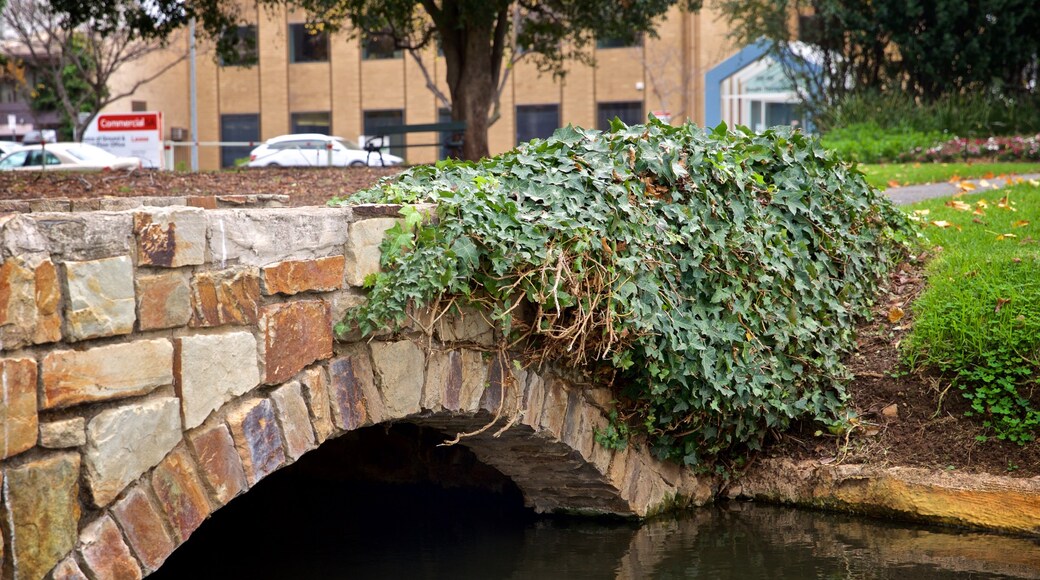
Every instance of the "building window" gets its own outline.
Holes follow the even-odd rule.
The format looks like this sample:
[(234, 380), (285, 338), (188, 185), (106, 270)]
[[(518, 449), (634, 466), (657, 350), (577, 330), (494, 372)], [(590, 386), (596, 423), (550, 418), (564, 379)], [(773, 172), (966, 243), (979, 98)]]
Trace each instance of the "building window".
[(316, 133), (329, 135), (331, 131), (331, 117), (329, 112), (301, 112), (301, 113), (291, 113), (291, 132), (295, 134), (304, 133)]
[(148, 111), (147, 105), (147, 101), (133, 100), (131, 102), (131, 108), (132, 112), (144, 112)]
[(243, 26), (237, 26), (225, 32), (219, 42), (218, 58), (220, 66), (252, 66), (258, 64), (257, 31), (256, 25), (247, 25)]
[(609, 37), (597, 39), (597, 49), (609, 49), (620, 48), (641, 47), (643, 44), (643, 34), (633, 34), (632, 36), (624, 37)]
[[(404, 124), (404, 115), (403, 110), (386, 110), (364, 111), (363, 116), (363, 127), (364, 135), (368, 137), (380, 135), (379, 128), (386, 126), (399, 126)], [(404, 136), (399, 134), (387, 135), (391, 153), (403, 158), (405, 154), (403, 146), (404, 144)]]
[(290, 63), (327, 62), (329, 57), (329, 40), (327, 32), (317, 30), (302, 23), (289, 25), (290, 47)]
[[(260, 119), (258, 114), (227, 114), (220, 117), (220, 140), (224, 142), (241, 142), (258, 143), (260, 139)], [(239, 146), (221, 146), (221, 167), (234, 167), (240, 159), (248, 159), (252, 146), (247, 145)]]
[(546, 105), (521, 105), (516, 107), (516, 140), (518, 145), (536, 138), (541, 139), (549, 137), (560, 126), (559, 105), (554, 104)]
[(403, 54), (402, 50), (398, 49), (395, 45), (394, 39), (388, 34), (376, 34), (374, 35), (365, 35), (362, 39), (362, 58), (365, 60), (375, 60), (401, 58)]
[(622, 102), (600, 103), (597, 106), (597, 128), (601, 130), (606, 131), (610, 129), (611, 121), (616, 117), (627, 125), (641, 124), (646, 120), (643, 113), (643, 103), (639, 101), (633, 102)]

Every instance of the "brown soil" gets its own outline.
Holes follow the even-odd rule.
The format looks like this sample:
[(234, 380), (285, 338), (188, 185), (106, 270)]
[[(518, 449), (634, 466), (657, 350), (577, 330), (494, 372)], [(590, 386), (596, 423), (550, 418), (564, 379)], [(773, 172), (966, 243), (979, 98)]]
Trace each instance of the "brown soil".
[[(979, 422), (963, 417), (969, 406), (956, 387), (951, 387), (949, 378), (925, 372), (910, 373), (901, 362), (899, 345), (911, 329), (910, 306), (925, 286), (921, 265), (928, 257), (923, 256), (902, 265), (890, 276), (888, 287), (875, 307), (873, 320), (861, 323), (858, 329), (857, 348), (846, 362), (854, 377), (847, 388), (859, 420), (848, 436), (818, 435), (819, 426), (807, 426), (781, 436), (765, 450), (766, 455), (880, 466), (907, 466), (976, 473), (1029, 477), (1040, 475), (1040, 444), (1035, 442), (1022, 446), (989, 437)], [(895, 322), (890, 321), (889, 314), (895, 306), (906, 314)]]
[[(856, 378), (847, 386), (860, 421), (848, 436), (816, 435), (817, 426), (808, 426), (780, 436), (768, 445), (765, 454), (799, 459), (814, 458), (829, 462), (867, 463), (879, 466), (912, 466), (956, 471), (992, 473), (1026, 477), (1040, 475), (1040, 444), (1018, 445), (990, 439), (984, 442), (977, 439), (986, 433), (977, 423), (962, 416), (968, 406), (956, 388), (950, 388), (947, 379), (927, 374), (908, 374), (900, 363), (899, 344), (910, 328), (909, 305), (924, 286), (920, 265), (904, 264), (891, 276), (889, 288), (877, 305), (874, 320), (860, 325), (856, 352), (848, 358), (849, 367)], [(398, 173), (400, 168), (353, 168), (349, 169), (267, 169), (198, 173), (139, 171), (125, 173), (67, 174), (33, 174), (0, 171), (0, 199), (259, 194), (289, 194), (292, 206), (323, 205), (330, 197), (344, 195), (373, 185), (381, 177)], [(893, 306), (899, 306), (908, 316), (897, 322), (889, 322), (888, 313)]]

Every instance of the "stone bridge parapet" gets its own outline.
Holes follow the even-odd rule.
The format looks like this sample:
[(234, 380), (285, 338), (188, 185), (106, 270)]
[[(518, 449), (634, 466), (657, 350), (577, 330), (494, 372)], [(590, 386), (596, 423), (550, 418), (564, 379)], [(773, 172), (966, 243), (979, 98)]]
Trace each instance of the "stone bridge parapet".
[(489, 348), (495, 331), (476, 313), (439, 323), (430, 336), (413, 328), (391, 336), (334, 338), (332, 323), (365, 298), (361, 282), (379, 267), (379, 241), (396, 219), (398, 207), (223, 209), (172, 206), (89, 212), (5, 214), (0, 217), (0, 576), (6, 578), (135, 578), (155, 570), (210, 514), (269, 475), (329, 439), (364, 426), (403, 420), (454, 433), (478, 431), (497, 416), (496, 424), (459, 442), (516, 482), (533, 509), (645, 516), (677, 504), (707, 501), (711, 488), (676, 466), (659, 462), (642, 449), (608, 450), (594, 443), (594, 429), (605, 427), (612, 397), (607, 389), (571, 384), (549, 368), (527, 372)]

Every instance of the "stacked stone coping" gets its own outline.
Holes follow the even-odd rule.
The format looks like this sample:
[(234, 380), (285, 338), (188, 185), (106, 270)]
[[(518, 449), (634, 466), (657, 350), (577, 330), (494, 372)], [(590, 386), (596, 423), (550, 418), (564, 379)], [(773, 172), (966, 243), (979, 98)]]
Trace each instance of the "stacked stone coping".
[(177, 206), (198, 207), (204, 209), (233, 208), (274, 208), (287, 207), (290, 203), (290, 196), (281, 194), (244, 194), (240, 195), (193, 195), (171, 196), (92, 197), (70, 198), (40, 198), (20, 200), (0, 200), (0, 213), (12, 212), (19, 213), (112, 211), (118, 211), (148, 207), (164, 207)]
[(606, 389), (580, 388), (547, 372), (525, 372), (489, 353), (495, 332), (478, 313), (432, 322), (420, 314), (404, 334), (333, 338), (333, 321), (363, 299), (363, 278), (379, 269), (379, 243), (399, 214), (399, 206), (357, 206), (348, 208), (224, 209), (146, 207), (114, 212), (8, 214), (0, 217), (0, 569), (8, 578), (135, 578), (155, 570), (211, 513), (270, 474), (332, 437), (365, 426), (403, 419), (449, 432), (476, 430), (498, 413), (500, 424), (462, 442), (518, 483), (528, 504), (540, 511), (564, 510), (645, 516), (677, 503), (709, 500), (711, 488), (674, 465), (664, 465), (639, 448), (613, 452), (594, 444), (594, 429), (604, 427), (611, 397)]

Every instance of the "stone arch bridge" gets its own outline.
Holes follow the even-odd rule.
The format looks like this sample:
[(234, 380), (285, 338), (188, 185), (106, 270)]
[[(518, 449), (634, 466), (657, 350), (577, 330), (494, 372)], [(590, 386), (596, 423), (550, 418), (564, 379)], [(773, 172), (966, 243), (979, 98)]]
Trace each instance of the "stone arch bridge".
[(514, 481), (535, 510), (646, 516), (671, 506), (710, 499), (710, 486), (675, 466), (658, 462), (641, 448), (613, 452), (594, 443), (594, 429), (604, 427), (611, 397), (606, 389), (570, 384), (550, 368), (528, 373), (488, 353), (494, 331), (476, 314), (438, 322), (432, 336), (416, 332), (370, 337), (333, 337), (333, 321), (365, 297), (360, 287), (365, 275), (378, 269), (378, 243), (397, 215), (397, 206), (279, 209), (277, 198), (176, 198), (180, 205), (157, 207), (171, 200), (96, 200), (86, 207), (30, 207), (0, 215), (0, 576), (17, 580), (44, 578), (136, 578), (155, 570), (208, 516), (270, 474), (332, 438), (365, 425), (409, 421), (451, 434), (478, 430), (498, 414), (495, 425), (460, 442)]

